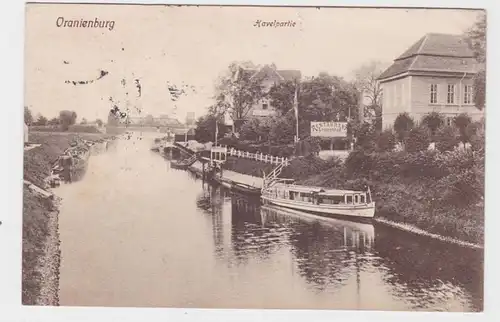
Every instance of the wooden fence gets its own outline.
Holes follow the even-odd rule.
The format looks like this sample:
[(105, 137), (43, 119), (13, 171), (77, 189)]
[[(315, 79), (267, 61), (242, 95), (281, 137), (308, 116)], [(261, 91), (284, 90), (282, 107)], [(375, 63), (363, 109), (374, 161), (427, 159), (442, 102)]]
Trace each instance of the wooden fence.
[[(252, 153), (245, 151), (237, 150), (233, 148), (227, 148), (227, 153), (228, 155), (237, 157), (242, 158), (252, 159), (254, 160), (272, 164), (277, 165), (284, 163), (285, 167), (289, 165), (290, 159), (288, 158), (281, 157), (269, 155), (261, 153)], [(221, 147), (223, 146), (219, 146), (217, 147)]]

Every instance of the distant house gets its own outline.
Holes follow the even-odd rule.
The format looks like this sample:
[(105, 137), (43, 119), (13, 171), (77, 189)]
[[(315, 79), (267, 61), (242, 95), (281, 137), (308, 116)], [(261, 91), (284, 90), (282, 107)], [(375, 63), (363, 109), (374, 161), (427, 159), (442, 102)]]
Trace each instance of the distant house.
[(382, 113), (382, 124), (384, 128), (392, 127), (397, 116), (401, 113), (406, 112), (418, 122), (426, 114), (435, 111), (440, 113), (446, 117), (446, 121), (449, 125), (457, 114), (467, 112), (474, 120), (482, 118), (483, 112), (477, 109), (474, 104), (472, 85), (474, 76), (478, 67), (473, 53), (462, 36), (456, 35), (430, 33), (421, 38), (396, 59), (392, 65), (380, 75), (379, 80), (383, 92)]
[[(264, 92), (268, 92), (272, 86), (280, 84), (289, 81), (300, 81), (301, 77), (301, 72), (298, 70), (287, 70), (277, 69), (275, 65), (271, 64), (272, 65), (266, 65), (259, 67), (241, 67), (234, 77), (240, 77), (245, 76), (252, 80), (261, 82)], [(246, 118), (257, 117), (262, 118), (277, 115), (278, 111), (271, 104), (269, 99), (264, 98), (254, 104), (250, 109), (246, 115)]]

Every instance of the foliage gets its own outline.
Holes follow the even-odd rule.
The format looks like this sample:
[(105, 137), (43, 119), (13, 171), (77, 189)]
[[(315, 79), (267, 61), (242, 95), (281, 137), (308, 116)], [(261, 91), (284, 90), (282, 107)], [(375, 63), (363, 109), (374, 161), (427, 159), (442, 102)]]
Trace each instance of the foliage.
[(31, 125), (32, 124), (34, 120), (31, 110), (26, 106), (24, 108), (24, 121), (27, 125)]
[(77, 117), (77, 116), (76, 112), (67, 110), (62, 110), (61, 112), (60, 110), (59, 117), (60, 123), (63, 129), (63, 130), (67, 131), (70, 125), (71, 125), (75, 124)]
[(39, 126), (43, 126), (47, 125), (48, 121), (47, 118), (42, 115), (39, 115), (37, 118), (36, 122), (34, 122), (31, 124)]
[(104, 126), (103, 125), (103, 121), (100, 119), (96, 119), (95, 123), (100, 127)]
[(482, 12), (472, 27), (466, 32), (466, 36), (469, 44), (471, 48), (474, 52), (477, 60), (480, 63), (486, 63), (486, 34), (487, 26), (486, 13)]
[(296, 123), (294, 113), (290, 112), (285, 115), (281, 117), (274, 118), (271, 124), (270, 133), (269, 133), (271, 141), (280, 144), (288, 144), (294, 142), (294, 138), (296, 133), (295, 125)]
[(407, 138), (410, 131), (414, 126), (415, 123), (412, 117), (410, 117), (408, 113), (405, 112), (400, 114), (396, 117), (394, 124), (394, 130), (396, 133), (397, 138), (400, 142), (404, 144), (406, 139)]
[[(358, 111), (358, 94), (353, 84), (347, 82), (341, 78), (336, 76), (332, 76), (326, 73), (321, 73), (316, 77), (300, 82), (298, 91), (299, 135), (302, 139), (310, 135), (310, 121), (347, 121), (350, 112), (352, 118), (357, 119)], [(294, 115), (292, 109), (295, 92), (295, 85), (291, 82), (284, 82), (277, 84), (271, 88), (268, 95), (272, 105), (277, 107), (283, 114)], [(295, 119), (293, 124), (295, 127)]]
[(88, 123), (87, 119), (86, 118), (82, 118), (81, 122), (79, 123), (83, 125), (84, 125)]
[(440, 128), (436, 133), (434, 139), (437, 149), (442, 152), (453, 151), (459, 142), (458, 137), (458, 133), (456, 128), (451, 126), (446, 126)]
[(292, 81), (286, 81), (272, 86), (267, 96), (270, 100), (270, 104), (274, 107), (282, 113), (280, 114), (285, 114), (292, 110), (296, 88), (296, 84)]
[(441, 127), (444, 123), (444, 119), (442, 115), (436, 112), (432, 112), (425, 115), (422, 119), (422, 124), (428, 128), (431, 132), (432, 135), (435, 135), (437, 129)]
[(303, 156), (316, 155), (321, 150), (320, 145), (320, 139), (315, 137), (307, 137), (306, 139), (298, 141), (295, 145), (295, 155), (298, 156)]
[(474, 78), (474, 102), (477, 108), (481, 110), (485, 107), (486, 87), (486, 47), (486, 30), (487, 28), (486, 13), (482, 12), (479, 16), (473, 27), (468, 30), (465, 35), (470, 47), (475, 52), (475, 57), (481, 68)]
[(356, 124), (352, 126), (352, 131), (351, 129), (353, 135), (356, 139), (356, 147), (368, 151), (372, 151), (376, 148), (375, 139), (376, 131), (374, 126), (367, 122), (360, 124)]
[(267, 141), (269, 136), (269, 121), (256, 118), (252, 118), (245, 122), (241, 127), (239, 131), (241, 140), (248, 140), (256, 142)]
[(376, 147), (377, 151), (382, 152), (389, 152), (394, 150), (396, 143), (396, 138), (392, 130), (388, 129), (379, 134), (376, 139)]
[(473, 80), (473, 84), (474, 92), (473, 97), (475, 105), (479, 110), (481, 110), (485, 107), (486, 101), (486, 72), (485, 70), (481, 70), (474, 76)]
[(55, 117), (53, 118), (49, 120), (48, 119), (47, 125), (56, 126), (54, 125), (59, 125), (60, 120), (57, 118)]
[(224, 109), (219, 109), (219, 113), (229, 112), (233, 120), (244, 119), (254, 104), (260, 100), (264, 95), (264, 91), (259, 79), (251, 79), (252, 73), (248, 73), (242, 65), (242, 63), (234, 62), (229, 65), (229, 66), (225, 73), (219, 78), (216, 87), (216, 94), (215, 98), (217, 102), (216, 105), (220, 107), (224, 107)]
[(481, 152), (484, 154), (485, 144), (485, 129), (484, 118), (483, 120), (476, 122), (470, 124), (467, 130), (470, 134), (469, 135), (469, 142), (471, 145), (473, 150)]
[(427, 129), (423, 127), (417, 127), (410, 130), (408, 137), (406, 141), (406, 150), (409, 152), (416, 152), (423, 151), (427, 150), (431, 141), (430, 135)]
[(370, 100), (369, 106), (381, 106), (382, 92), (378, 78), (382, 73), (388, 65), (379, 61), (372, 61), (367, 64), (363, 65), (354, 71), (355, 80), (356, 88), (363, 93), (363, 97)]
[(362, 100), (368, 99), (368, 103), (363, 109), (364, 117), (375, 120), (375, 129), (380, 132), (382, 128), (382, 97), (383, 93), (378, 78), (388, 66), (388, 64), (377, 61), (372, 61), (367, 64), (363, 65), (354, 71), (356, 89), (362, 94)]
[(468, 142), (469, 137), (470, 133), (467, 130), (468, 126), (470, 125), (472, 121), (470, 117), (465, 113), (462, 113), (454, 118), (453, 122), (456, 127), (458, 128), (459, 132), (459, 137), (460, 141), (464, 143)]
[(223, 120), (212, 115), (208, 114), (199, 118), (196, 123), (195, 134), (195, 140), (201, 143), (213, 142), (215, 138), (216, 129), (216, 125), (218, 128), (218, 139), (223, 137), (227, 133), (227, 129), (224, 125)]

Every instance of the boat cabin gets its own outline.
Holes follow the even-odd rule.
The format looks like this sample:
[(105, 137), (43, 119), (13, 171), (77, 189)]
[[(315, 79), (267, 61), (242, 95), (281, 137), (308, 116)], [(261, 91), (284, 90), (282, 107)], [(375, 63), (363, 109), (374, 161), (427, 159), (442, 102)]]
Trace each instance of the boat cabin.
[(276, 185), (267, 191), (275, 198), (293, 201), (303, 202), (316, 204), (337, 205), (365, 205), (372, 202), (369, 194), (361, 191), (341, 190), (334, 190), (319, 188), (307, 187), (291, 185)]

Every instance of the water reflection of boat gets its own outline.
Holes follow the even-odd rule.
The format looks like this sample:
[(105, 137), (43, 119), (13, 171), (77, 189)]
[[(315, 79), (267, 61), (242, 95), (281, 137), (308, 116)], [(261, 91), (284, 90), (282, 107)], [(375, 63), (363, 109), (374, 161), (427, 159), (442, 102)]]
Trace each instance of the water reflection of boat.
[(263, 220), (273, 217), (274, 220), (279, 220), (280, 216), (282, 221), (288, 218), (298, 219), (310, 223), (319, 221), (330, 226), (341, 227), (355, 233), (356, 232), (362, 232), (362, 237), (366, 240), (373, 241), (375, 237), (375, 227), (370, 223), (366, 223), (360, 222), (320, 216), (301, 211), (269, 205), (265, 205), (261, 207)]
[(245, 222), (250, 223), (261, 224), (262, 222), (261, 214), (260, 209), (260, 203), (245, 196), (236, 194), (233, 194), (231, 198), (231, 208), (233, 223), (238, 223)]

